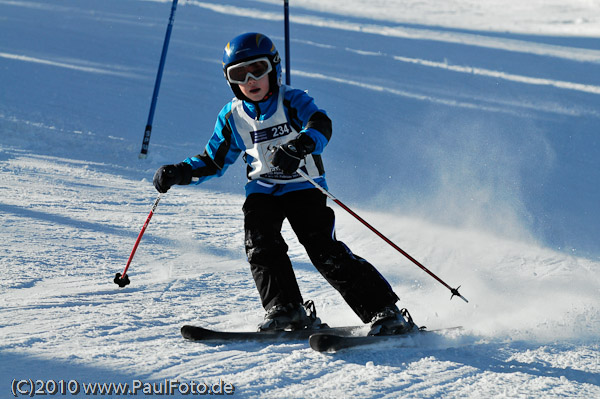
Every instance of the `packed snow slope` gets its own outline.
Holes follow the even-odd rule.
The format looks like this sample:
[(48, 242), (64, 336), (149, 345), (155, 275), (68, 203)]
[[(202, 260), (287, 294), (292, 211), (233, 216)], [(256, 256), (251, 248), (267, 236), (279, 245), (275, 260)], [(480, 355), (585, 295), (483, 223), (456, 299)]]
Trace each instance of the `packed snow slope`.
[[(253, 330), (263, 314), (244, 256), (241, 209), (246, 172), (240, 160), (224, 177), (196, 187), (174, 187), (161, 201), (130, 268), (131, 285), (121, 290), (111, 280), (123, 268), (156, 194), (151, 182), (155, 168), (201, 152), (212, 131), (216, 114), (232, 95), (223, 78), (220, 61), (224, 44), (238, 33), (260, 30), (274, 39), (283, 56), (282, 6), (279, 1), (180, 1), (155, 116), (148, 160), (138, 159), (171, 1), (129, 0), (0, 0), (0, 268), (0, 359), (0, 397), (24, 393), (31, 383), (48, 394), (61, 385), (68, 396), (87, 397), (85, 383), (179, 383), (235, 386), (234, 396), (259, 398), (419, 397), (600, 397), (600, 249), (600, 144), (600, 43), (598, 1), (540, 2), (452, 0), (440, 8), (436, 1), (291, 1), (292, 86), (307, 90), (334, 120), (334, 135), (326, 151), (326, 170), (331, 191), (377, 228), (468, 298), (469, 304), (450, 298), (448, 291), (337, 207), (337, 236), (385, 274), (418, 324), (432, 328), (463, 325), (461, 332), (415, 338), (334, 354), (315, 353), (303, 341), (266, 345), (245, 342), (225, 345), (190, 343), (180, 338), (179, 327), (189, 323), (231, 330)], [(304, 297), (315, 301), (320, 318), (332, 325), (357, 324), (359, 320), (313, 268), (287, 225), (285, 232)], [(122, 397), (115, 391), (97, 396)], [(170, 397), (184, 397), (177, 388)]]

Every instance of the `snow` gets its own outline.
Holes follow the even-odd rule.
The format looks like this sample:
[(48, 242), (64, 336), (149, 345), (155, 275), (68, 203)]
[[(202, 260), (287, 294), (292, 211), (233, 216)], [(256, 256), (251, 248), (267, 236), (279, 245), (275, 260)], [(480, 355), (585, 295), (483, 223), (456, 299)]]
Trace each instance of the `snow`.
[[(458, 29), (467, 29), (487, 31), (575, 36), (597, 36), (600, 31), (600, 16), (598, 12), (599, 0), (570, 0), (567, 4), (559, 0), (530, 0), (526, 2), (491, 0), (448, 0), (443, 2), (404, 0), (346, 0), (342, 8), (334, 1), (306, 0), (294, 0), (291, 4), (297, 7), (316, 10), (345, 16), (362, 17), (403, 24), (437, 26)], [(256, 0), (264, 3), (279, 4), (279, 0)]]
[[(335, 205), (338, 237), (371, 262), (386, 276), (418, 324), (433, 328), (462, 325), (463, 330), (397, 340), (393, 344), (325, 354), (315, 352), (299, 341), (269, 345), (243, 342), (223, 345), (186, 342), (178, 335), (181, 324), (194, 324), (232, 330), (254, 329), (263, 313), (243, 252), (242, 214), (244, 170), (241, 160), (224, 177), (196, 187), (174, 187), (160, 202), (130, 268), (131, 285), (120, 290), (111, 279), (122, 270), (157, 193), (150, 182), (157, 167), (201, 152), (222, 105), (232, 97), (219, 69), (222, 49), (227, 40), (244, 31), (261, 31), (272, 37), (284, 54), (281, 1), (180, 1), (155, 116), (148, 160), (138, 158), (171, 1), (117, 0), (0, 0), (0, 266), (4, 274), (0, 284), (0, 393), (7, 398), (18, 381), (69, 383), (173, 383), (235, 386), (235, 397), (301, 398), (362, 397), (393, 398), (600, 397), (600, 252), (597, 245), (600, 237), (600, 149), (597, 136), (600, 113), (599, 1), (453, 1), (355, 0), (345, 2), (300, 0), (291, 2), (292, 85), (309, 91), (334, 120), (334, 134), (325, 158), (331, 192), (453, 287), (457, 286), (470, 303), (450, 298), (450, 293)], [(315, 270), (287, 226), (284, 232), (304, 296), (315, 301), (319, 316), (333, 326), (360, 322)], [(185, 397), (176, 389), (170, 397)]]

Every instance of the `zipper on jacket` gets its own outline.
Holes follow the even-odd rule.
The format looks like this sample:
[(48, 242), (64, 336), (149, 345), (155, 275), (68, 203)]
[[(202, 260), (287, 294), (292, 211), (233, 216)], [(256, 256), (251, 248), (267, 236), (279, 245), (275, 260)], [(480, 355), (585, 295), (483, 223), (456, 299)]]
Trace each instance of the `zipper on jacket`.
[(261, 112), (261, 111), (260, 107), (258, 103), (254, 103), (256, 109), (255, 110), (256, 113), (255, 120), (258, 121), (260, 120)]

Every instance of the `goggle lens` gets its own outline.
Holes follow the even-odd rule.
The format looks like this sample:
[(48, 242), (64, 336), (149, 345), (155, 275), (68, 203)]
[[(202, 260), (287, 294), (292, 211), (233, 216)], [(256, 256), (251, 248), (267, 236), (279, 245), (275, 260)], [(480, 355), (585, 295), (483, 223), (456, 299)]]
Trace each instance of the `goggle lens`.
[(271, 64), (267, 58), (262, 58), (253, 60), (234, 65), (228, 67), (226, 73), (228, 81), (235, 84), (246, 84), (250, 77), (257, 81), (267, 75), (272, 69)]

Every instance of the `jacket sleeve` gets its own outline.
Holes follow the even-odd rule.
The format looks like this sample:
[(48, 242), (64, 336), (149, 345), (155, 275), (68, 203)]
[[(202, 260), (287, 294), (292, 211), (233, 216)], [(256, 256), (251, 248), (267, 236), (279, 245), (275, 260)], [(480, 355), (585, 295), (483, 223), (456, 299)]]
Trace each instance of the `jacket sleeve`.
[(183, 161), (192, 166), (192, 176), (194, 178), (194, 183), (198, 184), (213, 177), (219, 177), (223, 175), (229, 166), (235, 162), (239, 156), (245, 149), (242, 141), (234, 126), (231, 116), (231, 103), (228, 103), (221, 111), (218, 116), (212, 136), (207, 144), (203, 153), (186, 159)]
[(330, 140), (332, 133), (332, 123), (325, 111), (317, 107), (313, 99), (306, 92), (295, 89), (285, 91), (284, 105), (288, 114), (288, 118), (295, 130), (308, 135), (315, 143), (315, 149), (312, 153), (316, 155), (321, 153)]

